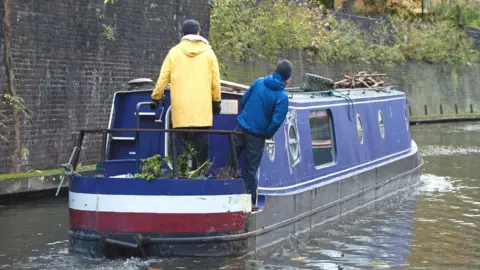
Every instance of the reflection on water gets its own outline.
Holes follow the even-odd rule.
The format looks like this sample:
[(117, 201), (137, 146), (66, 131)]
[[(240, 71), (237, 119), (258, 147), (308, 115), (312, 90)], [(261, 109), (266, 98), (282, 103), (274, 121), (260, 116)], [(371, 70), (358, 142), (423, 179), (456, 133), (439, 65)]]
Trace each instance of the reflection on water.
[(158, 260), (154, 259), (107, 260), (80, 258), (68, 254), (66, 235), (68, 225), (67, 200), (55, 198), (16, 205), (0, 206), (0, 269), (145, 269), (149, 267), (167, 269), (379, 269), (383, 268), (404, 269), (480, 269), (480, 151), (480, 123), (462, 123), (416, 126), (412, 128), (413, 135), (423, 154), (425, 163), (421, 184), (413, 189), (355, 212), (338, 220), (317, 228), (312, 233), (292, 238), (279, 245), (263, 250), (256, 255), (239, 260), (229, 259), (208, 259), (182, 258)]

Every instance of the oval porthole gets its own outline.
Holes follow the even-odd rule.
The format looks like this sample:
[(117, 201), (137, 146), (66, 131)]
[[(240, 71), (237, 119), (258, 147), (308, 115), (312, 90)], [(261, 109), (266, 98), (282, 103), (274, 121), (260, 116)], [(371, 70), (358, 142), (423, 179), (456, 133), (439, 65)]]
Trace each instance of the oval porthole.
[(297, 160), (299, 156), (299, 146), (298, 133), (296, 129), (293, 125), (290, 125), (288, 131), (288, 143), (290, 155), (291, 159), (293, 162)]
[(406, 128), (407, 132), (409, 129), (409, 125), (410, 125), (408, 117), (408, 112), (407, 107), (405, 107), (404, 112), (405, 120)]
[(268, 157), (271, 160), (269, 161), (273, 161), (275, 156), (275, 144), (273, 136), (271, 140), (266, 140), (265, 142), (265, 146)]
[(357, 135), (359, 139), (361, 145), (362, 144), (363, 144), (364, 139), (363, 138), (363, 128), (361, 119), (359, 114), (358, 113), (356, 118), (357, 130)]
[(385, 136), (385, 130), (383, 116), (381, 111), (379, 109), (378, 114), (378, 124), (380, 133), (382, 140)]

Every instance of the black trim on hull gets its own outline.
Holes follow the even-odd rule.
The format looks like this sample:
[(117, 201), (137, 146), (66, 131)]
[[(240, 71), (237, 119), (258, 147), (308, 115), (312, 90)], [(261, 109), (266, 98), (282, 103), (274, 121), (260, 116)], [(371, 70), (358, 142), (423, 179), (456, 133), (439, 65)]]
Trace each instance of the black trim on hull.
[[(77, 253), (94, 257), (120, 258), (125, 257), (154, 257), (185, 256), (214, 257), (228, 257), (234, 255), (243, 254), (247, 252), (247, 243), (244, 241), (229, 241), (221, 243), (178, 243), (174, 244), (168, 243), (154, 243), (148, 240), (152, 239), (139, 234), (133, 233), (98, 234), (93, 232), (86, 233), (79, 230), (76, 232), (69, 230), (70, 252)], [(239, 232), (230, 232), (234, 234)]]

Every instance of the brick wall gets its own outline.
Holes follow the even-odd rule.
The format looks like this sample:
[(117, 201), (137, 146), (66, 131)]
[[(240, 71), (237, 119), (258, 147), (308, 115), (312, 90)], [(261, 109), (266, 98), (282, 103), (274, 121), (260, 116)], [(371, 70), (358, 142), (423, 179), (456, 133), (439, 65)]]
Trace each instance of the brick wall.
[[(38, 169), (58, 168), (60, 164), (68, 161), (72, 145), (71, 132), (83, 128), (107, 127), (113, 93), (126, 88), (126, 83), (133, 78), (146, 77), (156, 80), (162, 62), (170, 47), (177, 43), (181, 37), (180, 28), (182, 21), (187, 18), (194, 18), (199, 20), (208, 37), (209, 7), (209, 0), (126, 0), (118, 1), (113, 5), (104, 5), (103, 0), (15, 0), (13, 14), (12, 59), (15, 76), (15, 87), (18, 94), (24, 98), (33, 115), (33, 124), (28, 124), (20, 117), (20, 140), (15, 140), (15, 121), (8, 123), (8, 129), (1, 131), (9, 139), (8, 143), (0, 142), (0, 173)], [(97, 159), (100, 137), (89, 136), (86, 141), (82, 162), (90, 163)], [(113, 26), (116, 32), (115, 40), (108, 40), (104, 35), (103, 24)], [(3, 6), (1, 6), (0, 15), (3, 22)], [(0, 93), (4, 92), (2, 80)]]

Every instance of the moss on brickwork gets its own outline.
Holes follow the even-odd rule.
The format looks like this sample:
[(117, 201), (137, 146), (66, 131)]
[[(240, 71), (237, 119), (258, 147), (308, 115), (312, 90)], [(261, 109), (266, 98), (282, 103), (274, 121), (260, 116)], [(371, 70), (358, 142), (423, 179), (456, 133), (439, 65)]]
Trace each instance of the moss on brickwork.
[[(5, 180), (20, 179), (36, 177), (49, 176), (58, 175), (62, 173), (62, 169), (55, 169), (53, 170), (48, 170), (40, 172), (28, 172), (16, 173), (4, 174), (0, 174), (0, 180)], [(82, 166), (77, 169), (78, 173), (79, 172), (91, 171), (95, 169), (95, 165), (90, 165), (86, 166)]]

